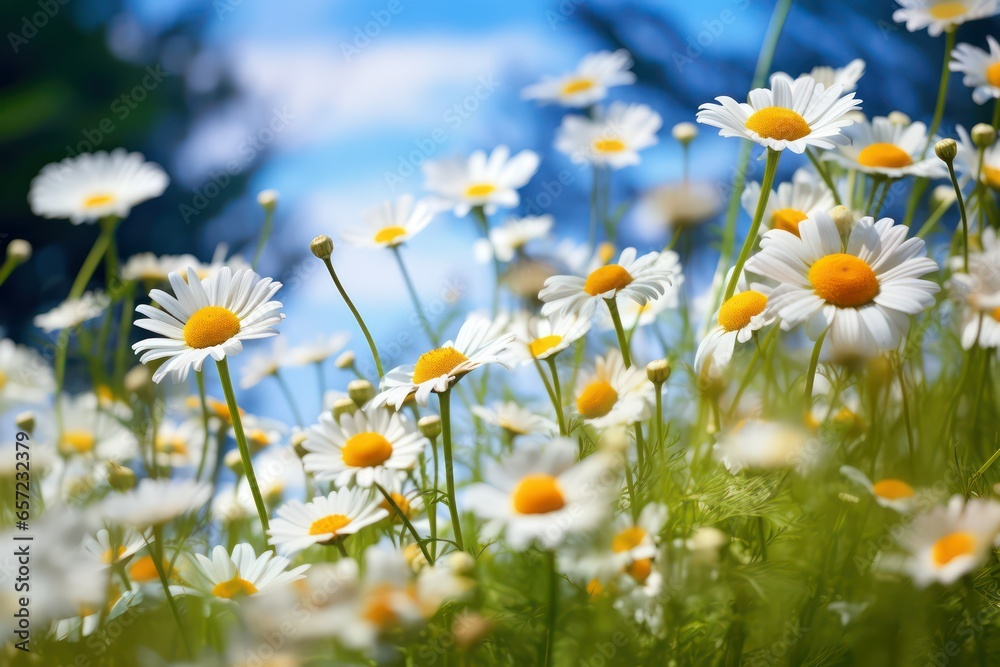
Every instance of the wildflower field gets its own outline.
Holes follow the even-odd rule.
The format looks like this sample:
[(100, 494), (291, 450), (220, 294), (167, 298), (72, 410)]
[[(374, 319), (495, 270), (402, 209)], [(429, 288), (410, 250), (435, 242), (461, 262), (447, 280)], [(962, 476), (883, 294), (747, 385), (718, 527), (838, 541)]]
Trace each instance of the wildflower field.
[[(286, 199), (276, 188), (250, 194), (252, 243), (219, 246), (213, 255), (120, 252), (120, 239), (173, 184), (165, 168), (125, 145), (40, 163), (24, 195), (37, 224), (56, 234), (84, 231), (89, 253), (70, 267), (62, 302), (33, 310), (29, 335), (0, 338), (0, 631), (0, 665), (41, 667), (423, 665), (1000, 665), (1000, 390), (992, 368), (1000, 341), (1000, 42), (962, 39), (966, 30), (998, 27), (999, 0), (882, 2), (887, 41), (930, 36), (941, 71), (934, 106), (868, 112), (864, 98), (879, 87), (860, 58), (787, 73), (771, 67), (792, 2), (779, 0), (756, 38), (761, 45), (753, 81), (736, 81), (670, 127), (652, 106), (619, 98), (643, 77), (628, 49), (590, 51), (572, 71), (539, 71), (519, 89), (522, 105), (544, 115), (559, 110), (545, 140), (587, 178), (586, 216), (563, 222), (525, 202), (544, 156), (529, 148), (497, 143), (469, 153), (422, 160), (412, 189), (372, 203), (365, 215), (317, 237), (276, 221)], [(436, 262), (452, 263), (471, 276), (468, 294), (430, 299), (420, 253), (467, 227), (479, 238)], [(650, 169), (644, 155), (667, 142), (680, 151), (682, 177), (632, 200), (615, 187), (623, 171)], [(4, 233), (0, 295), (42, 258), (27, 241)], [(407, 346), (378, 330), (374, 292), (404, 297)], [(323, 294), (320, 318), (285, 317), (285, 281)], [(691, 175), (722, 144), (740, 145), (722, 189)], [(299, 247), (307, 259), (296, 271), (263, 272), (279, 240)], [(625, 223), (635, 207), (658, 221), (657, 233), (639, 244)], [(954, 126), (942, 122), (959, 89), (974, 112)]]

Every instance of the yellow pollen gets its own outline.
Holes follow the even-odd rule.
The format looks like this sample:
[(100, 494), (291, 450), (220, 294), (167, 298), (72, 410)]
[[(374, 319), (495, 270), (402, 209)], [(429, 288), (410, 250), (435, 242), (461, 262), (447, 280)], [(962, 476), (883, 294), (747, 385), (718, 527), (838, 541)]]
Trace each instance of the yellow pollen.
[(597, 252), (598, 257), (602, 264), (606, 264), (612, 259), (616, 252), (616, 249), (614, 244), (608, 241), (605, 241), (599, 244)]
[(902, 168), (912, 164), (912, 158), (906, 151), (891, 143), (873, 143), (866, 147), (858, 154), (857, 161), (860, 165), (875, 168)]
[(556, 478), (546, 474), (534, 474), (523, 477), (513, 491), (512, 500), (515, 511), (521, 514), (543, 514), (556, 511), (564, 507), (565, 503), (564, 495)]
[(772, 217), (772, 229), (784, 230), (793, 234), (799, 237), (799, 223), (807, 218), (807, 214), (799, 210), (789, 208), (775, 210)]
[(641, 544), (647, 535), (645, 530), (636, 526), (626, 528), (615, 535), (612, 540), (612, 552), (619, 553), (633, 549)]
[(90, 431), (82, 430), (68, 430), (63, 433), (62, 438), (63, 451), (69, 453), (86, 454), (93, 450), (95, 443), (95, 436)]
[(718, 318), (719, 325), (729, 332), (739, 330), (749, 325), (753, 317), (763, 313), (769, 299), (763, 294), (753, 290), (749, 290), (735, 294), (721, 306)]
[(257, 448), (262, 448), (268, 446), (271, 442), (267, 433), (263, 429), (255, 428), (246, 433), (249, 442)]
[(126, 550), (126, 546), (119, 546), (117, 549), (117, 553), (110, 548), (108, 549), (102, 554), (101, 559), (103, 563), (110, 564), (116, 562)]
[(584, 287), (584, 291), (591, 296), (595, 296), (622, 289), (632, 282), (633, 278), (629, 272), (619, 265), (611, 264), (596, 269), (588, 275)]
[(169, 454), (186, 455), (188, 452), (185, 442), (180, 438), (166, 439), (161, 437), (157, 439), (156, 448), (158, 452), (165, 454)]
[(647, 558), (648, 559), (638, 559), (626, 568), (626, 572), (635, 580), (640, 584), (645, 582), (652, 572), (652, 560)]
[(341, 451), (343, 461), (347, 466), (356, 467), (374, 467), (382, 464), (391, 457), (393, 451), (391, 443), (381, 434), (373, 432), (363, 432), (350, 437), (346, 442)]
[(361, 615), (380, 629), (385, 629), (397, 623), (398, 616), (393, 605), (393, 597), (398, 591), (389, 585), (383, 585), (371, 593), (371, 598), (365, 605)]
[(485, 197), (494, 192), (496, 188), (493, 184), (487, 183), (476, 183), (468, 186), (465, 193), (467, 197), (474, 198)]
[(600, 138), (593, 141), (593, 149), (599, 153), (614, 153), (624, 151), (627, 147), (625, 143), (619, 139), (615, 138)]
[(1000, 62), (994, 62), (987, 67), (985, 75), (985, 78), (988, 84), (994, 87), (1000, 88)]
[(461, 364), (469, 361), (466, 356), (453, 347), (445, 347), (432, 350), (421, 355), (416, 363), (413, 375), (413, 384), (420, 384), (427, 381), (450, 373)]
[(101, 193), (88, 196), (84, 199), (83, 204), (84, 208), (94, 208), (104, 206), (113, 202), (115, 198), (114, 195), (106, 193)]
[(897, 479), (884, 479), (873, 484), (873, 493), (877, 496), (889, 500), (894, 500), (910, 498), (915, 495), (914, 489), (907, 483)]
[(339, 514), (333, 514), (321, 518), (313, 522), (310, 526), (309, 535), (316, 535), (333, 534), (335, 537), (339, 531), (351, 523), (351, 518), (345, 515)]
[(388, 245), (397, 245), (403, 241), (401, 240), (396, 240), (406, 235), (408, 231), (404, 228), (399, 226), (391, 226), (380, 229), (374, 237), (375, 243), (384, 243)]
[(589, 90), (594, 87), (594, 82), (591, 80), (582, 78), (568, 80), (562, 87), (562, 93), (565, 95), (571, 95)]
[(602, 417), (606, 415), (611, 411), (618, 399), (618, 393), (610, 383), (602, 380), (595, 380), (586, 386), (578, 397), (576, 402), (577, 410), (585, 419), (592, 419)]
[(251, 582), (241, 578), (237, 575), (230, 580), (216, 584), (212, 589), (212, 594), (219, 598), (231, 599), (253, 595), (259, 591)]
[[(412, 515), (412, 509), (410, 503), (404, 495), (396, 492), (390, 492), (389, 496), (407, 519)], [(389, 512), (391, 519), (395, 522), (400, 520), (395, 511), (387, 500), (383, 499), (380, 504), (381, 507)]]
[(812, 265), (807, 275), (816, 295), (832, 305), (844, 308), (861, 306), (871, 302), (879, 294), (879, 282), (872, 269), (862, 260), (855, 256), (843, 253), (837, 253), (822, 257)]
[(746, 128), (756, 133), (763, 138), (788, 141), (798, 140), (806, 136), (811, 132), (811, 128), (802, 116), (793, 110), (783, 107), (771, 106), (757, 111), (748, 118), (745, 124)]
[(956, 558), (974, 553), (976, 546), (976, 540), (972, 534), (960, 531), (951, 533), (937, 540), (932, 547), (931, 556), (934, 563), (937, 567), (943, 567)]
[(1000, 190), (1000, 168), (983, 165), (982, 168), (982, 180), (990, 187), (996, 190)]
[(562, 336), (552, 334), (535, 339), (529, 343), (529, 349), (533, 357), (538, 358), (553, 348), (559, 345), (562, 341)]
[(928, 8), (928, 13), (934, 18), (940, 20), (945, 20), (954, 18), (960, 16), (966, 12), (967, 8), (964, 2), (941, 2)]
[[(145, 583), (159, 579), (158, 574), (153, 560), (151, 556), (146, 555), (134, 560), (129, 567), (129, 577), (132, 581), (140, 583)], [(162, 566), (169, 579), (174, 573), (170, 565), (169, 561), (165, 559)]]
[(232, 311), (220, 306), (206, 306), (192, 314), (183, 328), (184, 340), (191, 348), (202, 349), (222, 344), (240, 332), (241, 325), (238, 317)]

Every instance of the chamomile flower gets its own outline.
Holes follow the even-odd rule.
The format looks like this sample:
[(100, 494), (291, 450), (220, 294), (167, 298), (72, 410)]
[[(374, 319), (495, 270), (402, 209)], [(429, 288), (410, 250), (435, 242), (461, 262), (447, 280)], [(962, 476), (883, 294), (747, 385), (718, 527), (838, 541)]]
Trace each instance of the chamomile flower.
[[(199, 262), (193, 265), (196, 273), (199, 279), (203, 279), (216, 276), (222, 269), (227, 269), (234, 274), (243, 270), (252, 270), (251, 266), (244, 258), (237, 254), (229, 255), (229, 246), (223, 242), (217, 245), (212, 258), (209, 262)], [(178, 272), (185, 276), (185, 271), (186, 267), (182, 267)]]
[(654, 385), (649, 381), (644, 368), (637, 366), (626, 369), (620, 352), (616, 349), (611, 349), (606, 356), (597, 356), (593, 370), (582, 372), (576, 386), (575, 397), (575, 406), (577, 414), (594, 428), (601, 429), (611, 426), (629, 425), (649, 417), (655, 397)]
[(671, 283), (670, 276), (669, 259), (654, 251), (637, 258), (636, 248), (626, 248), (621, 254), (617, 263), (600, 266), (591, 271), (586, 278), (564, 275), (553, 276), (546, 280), (544, 288), (539, 292), (539, 299), (544, 302), (541, 313), (546, 316), (557, 314), (577, 315), (581, 319), (592, 318), (602, 300), (614, 299), (618, 302), (629, 299), (641, 305), (662, 297)]
[(852, 482), (865, 488), (871, 494), (878, 505), (903, 513), (909, 512), (913, 506), (916, 494), (915, 489), (908, 483), (898, 478), (883, 478), (873, 483), (861, 470), (844, 464), (839, 471)]
[(901, 8), (894, 11), (892, 19), (898, 23), (905, 23), (907, 30), (913, 33), (926, 27), (930, 36), (934, 37), (965, 22), (988, 17), (998, 13), (998, 0), (896, 0)]
[(234, 600), (269, 592), (303, 578), (310, 565), (303, 565), (289, 570), (290, 561), (283, 557), (274, 555), (272, 551), (266, 551), (258, 557), (250, 544), (240, 543), (234, 547), (230, 555), (222, 545), (214, 547), (210, 558), (196, 553), (192, 559), (193, 571), (187, 592), (223, 600)]
[(662, 127), (662, 117), (646, 105), (613, 102), (607, 111), (594, 118), (572, 115), (565, 116), (558, 131), (555, 147), (576, 162), (583, 162), (618, 169), (640, 163), (638, 152), (657, 143), (656, 132)]
[(302, 458), (306, 471), (312, 473), (318, 481), (331, 480), (338, 488), (353, 482), (362, 487), (371, 487), (384, 470), (403, 471), (412, 470), (428, 443), (403, 414), (380, 407), (373, 407), (342, 415), (338, 423), (330, 412), (323, 412), (318, 423), (307, 431), (303, 447), (309, 452)]
[(127, 560), (153, 540), (152, 531), (144, 533), (129, 526), (120, 533), (113, 535), (105, 528), (99, 529), (95, 535), (88, 535), (84, 538), (83, 547), (87, 551), (104, 565), (103, 569)]
[(472, 405), (471, 412), (485, 423), (499, 427), (513, 436), (538, 434), (551, 435), (557, 431), (557, 425), (551, 420), (541, 416), (513, 401), (493, 403), (492, 407)]
[(752, 419), (739, 421), (736, 425), (721, 432), (714, 447), (715, 456), (734, 475), (745, 469), (762, 470), (789, 468), (801, 469), (810, 462), (805, 457), (808, 434), (804, 429), (779, 422)]
[(697, 181), (683, 181), (676, 183), (667, 183), (647, 191), (638, 202), (635, 215), (637, 226), (651, 233), (661, 234), (666, 230), (676, 232), (699, 226), (719, 214), (723, 206), (723, 201), (716, 184)]
[[(962, 303), (961, 316), (962, 318), (960, 340), (963, 349), (970, 349), (976, 344), (984, 348), (993, 348), (1000, 347), (1000, 252), (995, 249), (969, 255), (969, 273), (961, 271), (964, 261), (956, 257), (952, 263), (954, 271), (947, 284), (950, 293)], [(993, 228), (988, 228), (983, 231), (982, 238), (985, 243), (993, 243), (997, 235)]]
[(55, 308), (43, 314), (37, 315), (33, 320), (34, 325), (47, 333), (61, 330), (74, 328), (101, 315), (110, 303), (110, 299), (105, 292), (87, 292), (78, 299), (68, 299)]
[(815, 82), (828, 88), (839, 84), (845, 94), (855, 91), (858, 82), (864, 73), (866, 64), (864, 60), (859, 58), (853, 60), (842, 68), (835, 68), (828, 66), (816, 66), (808, 73), (804, 75), (812, 78)]
[(768, 296), (772, 289), (761, 283), (746, 284), (745, 278), (741, 278), (736, 292), (721, 305), (715, 317), (717, 324), (711, 328), (697, 348), (694, 369), (702, 369), (707, 360), (712, 359), (707, 372), (715, 373), (728, 367), (734, 353), (737, 343), (745, 343), (751, 340), (756, 332), (775, 321), (773, 311), (768, 308)]
[(336, 355), (342, 350), (350, 338), (348, 334), (340, 332), (328, 335), (324, 335), (311, 342), (301, 344), (290, 350), (288, 354), (301, 364), (319, 364)]
[(435, 215), (426, 201), (415, 201), (411, 195), (402, 195), (394, 201), (386, 201), (379, 207), (368, 210), (363, 215), (365, 224), (363, 229), (350, 229), (343, 232), (344, 239), (351, 244), (361, 247), (391, 248), (403, 244), (425, 228), (432, 220)]
[(125, 218), (135, 205), (162, 194), (170, 180), (158, 164), (146, 162), (142, 153), (129, 153), (122, 149), (117, 149), (109, 153), (103, 151), (67, 158), (60, 162), (46, 165), (32, 181), (28, 198), (34, 214), (48, 218), (67, 218), (75, 225), (110, 216)]
[(575, 71), (556, 77), (546, 77), (540, 82), (522, 89), (522, 97), (526, 99), (536, 99), (544, 103), (555, 102), (568, 107), (587, 107), (603, 99), (607, 94), (609, 87), (632, 84), (637, 79), (631, 71), (632, 61), (630, 53), (623, 48), (613, 52), (603, 51), (587, 54), (578, 65)]
[(582, 319), (572, 314), (557, 313), (550, 317), (532, 317), (522, 313), (515, 317), (510, 330), (517, 336), (507, 354), (512, 364), (523, 365), (539, 360), (544, 360), (557, 354), (584, 337), (591, 327), (591, 320), (587, 318)]
[(73, 397), (64, 396), (60, 399), (61, 415), (61, 431), (58, 435), (57, 446), (60, 453), (65, 457), (76, 456), (93, 457), (99, 460), (121, 462), (128, 460), (138, 455), (138, 442), (134, 434), (121, 423), (112, 412), (107, 411), (100, 407), (98, 397), (92, 393), (84, 393)]
[(522, 551), (535, 544), (544, 549), (551, 549), (560, 545), (571, 535), (591, 530), (606, 519), (610, 506), (610, 499), (619, 492), (621, 483), (617, 475), (613, 474), (611, 456), (605, 453), (594, 454), (580, 462), (576, 462), (576, 447), (571, 441), (559, 438), (548, 442), (535, 442), (522, 445), (500, 463), (489, 463), (484, 473), (484, 482), (471, 485), (466, 494), (466, 506), (488, 524), (484, 530), (486, 539), (503, 531), (507, 545), (516, 551)]
[[(768, 197), (761, 225), (761, 233), (771, 229), (782, 229), (798, 236), (798, 224), (815, 213), (828, 211), (836, 205), (833, 195), (825, 185), (803, 168), (795, 173), (791, 182), (781, 183)], [(760, 182), (749, 182), (741, 196), (741, 205), (750, 216), (754, 216), (761, 192)]]
[(493, 214), (499, 208), (512, 208), (517, 206), (520, 200), (517, 190), (527, 184), (538, 168), (539, 156), (531, 150), (525, 150), (511, 157), (508, 146), (497, 146), (488, 157), (484, 151), (476, 151), (467, 159), (457, 158), (441, 161), (426, 161), (422, 167), (425, 177), (425, 189), (438, 196), (437, 204), (443, 207), (452, 208), (456, 216), (463, 217), (474, 207), (482, 206), (487, 214)]
[(836, 151), (825, 154), (824, 159), (836, 161), (848, 169), (855, 169), (871, 175), (892, 178), (911, 176), (934, 178), (947, 176), (947, 166), (935, 156), (921, 157), (928, 142), (927, 128), (922, 122), (914, 122), (904, 126), (892, 122), (886, 117), (875, 117), (870, 121), (864, 120), (845, 130), (844, 134), (851, 140), (851, 144), (838, 147)]
[(623, 570), (638, 583), (644, 583), (652, 572), (652, 562), (657, 553), (657, 546), (660, 540), (659, 535), (667, 519), (667, 507), (661, 503), (650, 503), (643, 508), (637, 520), (633, 520), (630, 514), (620, 514), (614, 522), (614, 533), (611, 540), (611, 550), (619, 571)]
[(989, 48), (989, 52), (967, 43), (960, 43), (951, 53), (952, 59), (949, 63), (949, 69), (954, 72), (960, 72), (964, 75), (963, 82), (965, 86), (973, 88), (973, 99), (976, 104), (982, 105), (993, 99), (1000, 98), (1000, 44), (992, 35), (988, 35), (987, 40)]
[(852, 92), (844, 95), (840, 85), (825, 87), (806, 75), (795, 80), (782, 72), (771, 76), (770, 87), (752, 90), (748, 96), (748, 103), (739, 103), (731, 97), (716, 97), (720, 104), (704, 103), (697, 115), (698, 122), (719, 128), (721, 136), (745, 138), (776, 151), (787, 149), (800, 154), (808, 147), (829, 149), (849, 141), (842, 133), (842, 129), (855, 122), (847, 115), (860, 104)]
[(913, 521), (908, 532), (899, 540), (910, 555), (906, 560), (905, 569), (917, 585), (923, 587), (936, 582), (946, 585), (953, 583), (966, 574), (981, 566), (987, 557), (991, 555), (1000, 529), (1000, 504), (993, 500), (977, 499), (966, 500), (960, 496), (953, 496), (946, 506), (940, 506), (918, 516)]
[(199, 266), (199, 261), (192, 255), (167, 255), (159, 256), (150, 252), (131, 255), (121, 268), (122, 277), (127, 280), (154, 283), (167, 282), (168, 274), (175, 271), (182, 272), (189, 266)]
[(252, 355), (242, 369), (240, 383), (240, 387), (244, 389), (252, 388), (268, 377), (276, 375), (283, 368), (298, 365), (298, 358), (288, 352), (286, 339), (277, 339), (270, 349)]
[(198, 510), (211, 498), (211, 489), (210, 485), (190, 480), (155, 479), (143, 478), (133, 490), (108, 496), (101, 504), (100, 513), (104, 519), (117, 524), (141, 528), (164, 524), (178, 517)]
[[(659, 270), (670, 272), (670, 281), (664, 284), (665, 291), (659, 298), (642, 303), (627, 299), (617, 302), (623, 330), (629, 331), (635, 328), (648, 325), (655, 321), (663, 311), (678, 308), (680, 296), (685, 280), (678, 254), (672, 250), (665, 250), (660, 253), (658, 264)], [(597, 317), (598, 327), (605, 330), (614, 330), (613, 317), (608, 309), (599, 309)]]
[(203, 279), (198, 278), (193, 268), (188, 267), (186, 279), (178, 273), (170, 273), (169, 280), (175, 295), (154, 288), (149, 297), (164, 310), (145, 304), (137, 306), (136, 311), (148, 318), (136, 320), (135, 325), (164, 337), (146, 339), (133, 345), (133, 351), (142, 352), (141, 361), (145, 363), (161, 359), (168, 359), (154, 372), (153, 381), (159, 383), (167, 377), (176, 382), (185, 381), (191, 369), (199, 372), (208, 357), (218, 361), (242, 351), (243, 341), (277, 335), (273, 327), (283, 319), (280, 302), (270, 300), (282, 285), (267, 278), (259, 278), (252, 270), (242, 270), (234, 273), (228, 268), (221, 269), (217, 275)]
[(780, 283), (769, 295), (770, 305), (786, 330), (807, 322), (806, 333), (814, 339), (828, 330), (828, 341), (839, 354), (870, 356), (878, 351), (896, 349), (909, 326), (909, 317), (933, 305), (938, 285), (918, 277), (937, 269), (937, 264), (925, 255), (924, 241), (917, 238), (906, 239), (908, 228), (886, 217), (876, 222), (868, 216), (855, 223), (845, 248), (835, 222), (828, 214), (819, 213), (799, 224), (800, 238), (782, 230), (771, 230), (761, 241), (762, 250), (748, 261), (746, 269)]
[(205, 437), (204, 426), (200, 419), (191, 418), (178, 422), (171, 420), (165, 420), (159, 424), (155, 434), (154, 448), (158, 465), (173, 468), (182, 468), (198, 465), (201, 459), (202, 451), (205, 445)]
[(464, 323), (455, 340), (446, 342), (443, 346), (424, 353), (419, 357), (415, 365), (398, 367), (388, 372), (381, 382), (380, 391), (370, 405), (377, 406), (392, 405), (399, 409), (411, 393), (420, 405), (426, 405), (431, 393), (446, 391), (463, 376), (483, 365), (495, 363), (510, 369), (502, 356), (516, 337), (514, 333), (492, 336), (493, 322), (478, 315), (472, 315)]
[[(982, 182), (996, 192), (1000, 189), (1000, 140), (984, 149), (982, 157), (982, 164), (980, 165), (979, 149), (972, 141), (967, 130), (961, 125), (957, 125), (956, 130), (958, 137), (958, 151), (955, 161), (955, 169), (965, 177), (974, 181), (978, 175)], [(975, 218), (971, 210), (969, 216), (970, 222)], [(978, 206), (978, 200), (973, 204)]]
[(371, 490), (357, 487), (343, 487), (327, 496), (319, 496), (308, 503), (292, 500), (278, 508), (276, 516), (270, 523), (269, 542), (277, 547), (279, 553), (288, 556), (316, 544), (327, 544), (350, 535), (387, 517), (388, 511), (380, 507), (380, 499), (373, 496)]
[(540, 216), (529, 216), (522, 218), (509, 218), (504, 222), (489, 229), (489, 239), (477, 239), (474, 248), (474, 252), (478, 260), (485, 264), (494, 256), (502, 262), (510, 262), (520, 253), (529, 242), (547, 237), (553, 225), (553, 219), (550, 214)]
[(2, 338), (0, 342), (0, 407), (16, 402), (25, 402), (36, 403), (45, 400), (51, 393), (55, 386), (52, 368), (39, 353), (30, 348), (16, 344), (12, 339)]

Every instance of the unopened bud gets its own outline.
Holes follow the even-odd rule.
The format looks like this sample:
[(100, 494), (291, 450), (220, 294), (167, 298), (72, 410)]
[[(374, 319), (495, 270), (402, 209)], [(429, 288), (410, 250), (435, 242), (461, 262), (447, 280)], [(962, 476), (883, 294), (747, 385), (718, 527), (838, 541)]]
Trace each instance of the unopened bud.
[(348, 350), (339, 355), (334, 362), (335, 367), (342, 370), (349, 369), (354, 366), (355, 360), (355, 355), (352, 351)]
[(353, 414), (358, 408), (357, 404), (350, 398), (342, 398), (335, 401), (332, 407), (332, 413), (335, 420), (339, 423), (340, 418), (345, 414)]
[(333, 240), (329, 236), (321, 235), (314, 238), (310, 244), (310, 250), (317, 258), (324, 259), (329, 259), (333, 252), (334, 248)]
[(242, 458), (238, 450), (231, 450), (224, 456), (224, 462), (227, 467), (239, 477), (243, 476), (244, 472), (244, 468)]
[(32, 256), (32, 246), (28, 241), (21, 239), (14, 239), (8, 244), (6, 254), (7, 260), (13, 263), (21, 264), (27, 261)]
[(32, 434), (36, 426), (36, 421), (35, 414), (29, 410), (18, 414), (15, 418), (16, 425), (19, 430), (27, 432), (29, 435)]
[(889, 113), (887, 118), (892, 124), (904, 127), (909, 126), (912, 122), (910, 117), (906, 114), (897, 110)]
[(108, 462), (108, 481), (110, 486), (115, 490), (119, 492), (125, 492), (135, 487), (136, 483), (136, 474), (130, 469), (113, 462)]
[(370, 401), (376, 394), (374, 387), (368, 380), (362, 379), (357, 379), (348, 383), (347, 388), (348, 396), (358, 407), (362, 407)]
[(971, 137), (976, 146), (980, 148), (986, 148), (992, 145), (997, 140), (997, 131), (992, 125), (984, 123), (974, 125), (971, 131)]
[(848, 235), (853, 227), (855, 222), (853, 212), (844, 205), (838, 205), (829, 211), (829, 214), (835, 223), (838, 230), (842, 235)]
[(442, 432), (441, 418), (436, 415), (431, 415), (421, 418), (418, 422), (418, 428), (421, 434), (425, 437), (431, 439), (437, 438)]
[(654, 384), (662, 384), (668, 380), (671, 375), (672, 369), (670, 363), (667, 359), (661, 359), (650, 362), (646, 367), (647, 378)]
[(673, 126), (672, 131), (673, 138), (681, 144), (686, 146), (692, 142), (698, 135), (698, 128), (694, 123), (688, 122), (681, 122)]
[(257, 198), (258, 204), (268, 212), (273, 211), (278, 201), (278, 194), (277, 190), (271, 189), (266, 189), (257, 194)]
[(142, 396), (148, 396), (153, 387), (152, 375), (147, 366), (140, 364), (130, 369), (126, 374), (123, 381), (125, 389), (130, 393), (136, 394)]
[(957, 155), (957, 144), (954, 139), (946, 138), (937, 142), (934, 147), (935, 153), (939, 159), (947, 163), (952, 163)]

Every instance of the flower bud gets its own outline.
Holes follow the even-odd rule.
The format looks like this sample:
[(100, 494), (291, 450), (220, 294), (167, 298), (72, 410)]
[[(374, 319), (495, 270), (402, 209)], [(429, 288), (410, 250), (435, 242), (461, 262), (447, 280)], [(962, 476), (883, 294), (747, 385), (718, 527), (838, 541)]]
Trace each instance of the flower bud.
[(347, 388), (348, 395), (353, 402), (360, 408), (369, 402), (376, 394), (374, 387), (368, 380), (362, 379), (357, 379), (348, 383)]
[(355, 355), (352, 351), (348, 350), (339, 355), (334, 362), (335, 367), (342, 370), (349, 369), (354, 366), (355, 360)]
[(672, 131), (672, 135), (674, 139), (684, 146), (686, 146), (692, 142), (698, 135), (698, 128), (694, 123), (688, 122), (681, 122), (673, 126)]
[(358, 408), (357, 404), (350, 398), (342, 398), (335, 401), (332, 408), (332, 413), (335, 420), (339, 423), (340, 418), (345, 414), (353, 414)]
[(314, 238), (310, 244), (310, 250), (317, 258), (324, 259), (329, 259), (333, 252), (334, 248), (333, 240), (329, 236), (321, 235)]
[(668, 380), (671, 374), (672, 370), (670, 363), (667, 359), (661, 359), (650, 362), (646, 367), (647, 378), (654, 384), (662, 384)]
[(134, 488), (136, 484), (136, 474), (130, 469), (113, 462), (108, 462), (108, 480), (109, 484), (115, 491), (124, 492)]
[(853, 212), (844, 205), (838, 205), (829, 211), (829, 214), (835, 223), (839, 232), (843, 235), (848, 235), (853, 228), (855, 222)]
[(972, 127), (971, 132), (971, 137), (976, 146), (980, 148), (986, 148), (992, 145), (997, 140), (997, 134), (996, 130), (992, 125), (984, 123), (979, 123)]
[(35, 414), (29, 410), (18, 414), (15, 418), (16, 425), (19, 430), (27, 432), (29, 435), (32, 434), (36, 426), (36, 421)]
[(413, 572), (418, 572), (428, 565), (428, 562), (417, 544), (412, 543), (407, 545), (403, 549), (403, 554), (407, 563)]
[(299, 431), (293, 433), (290, 439), (290, 443), (296, 454), (300, 459), (304, 457), (307, 452), (304, 446), (304, 443), (307, 437), (305, 432)]
[(911, 125), (911, 118), (906, 114), (897, 110), (889, 113), (887, 118), (891, 124), (905, 127)]
[(937, 142), (934, 147), (935, 153), (939, 159), (947, 163), (952, 163), (957, 155), (957, 144), (954, 139), (946, 138)]
[(7, 260), (13, 263), (21, 264), (27, 261), (32, 256), (32, 246), (28, 241), (21, 239), (14, 239), (8, 244), (6, 254)]
[(433, 439), (439, 436), (442, 431), (441, 419), (436, 414), (421, 418), (418, 422), (418, 428), (421, 434), (426, 438)]
[(258, 204), (267, 212), (272, 212), (276, 206), (279, 194), (277, 190), (271, 189), (266, 189), (257, 194), (257, 198)]
[(244, 468), (242, 458), (238, 450), (231, 450), (224, 456), (224, 464), (234, 473), (238, 476), (242, 476), (244, 473)]
[(130, 369), (126, 374), (123, 381), (125, 389), (130, 393), (146, 398), (150, 396), (153, 389), (152, 375), (147, 366), (140, 364)]

